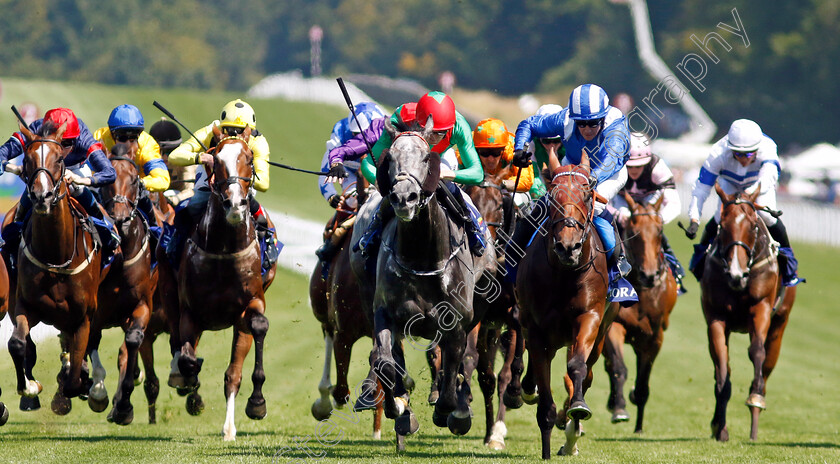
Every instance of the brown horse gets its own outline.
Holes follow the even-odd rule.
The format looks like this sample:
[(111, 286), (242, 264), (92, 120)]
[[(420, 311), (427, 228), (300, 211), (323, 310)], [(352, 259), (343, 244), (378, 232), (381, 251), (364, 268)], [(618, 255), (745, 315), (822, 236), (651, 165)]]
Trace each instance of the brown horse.
[[(9, 307), (10, 288), (8, 271), (4, 260), (0, 260), (0, 322), (5, 317)], [(7, 421), (9, 417), (9, 412), (7, 407), (0, 401), (0, 426), (4, 425)], [(3, 392), (0, 389), (0, 394)]]
[(13, 303), (15, 328), (8, 344), (16, 369), (18, 393), (33, 399), (41, 392), (43, 386), (33, 377), (32, 370), (35, 360), (35, 348), (29, 337), (30, 328), (41, 322), (55, 326), (62, 333), (62, 347), (70, 353), (59, 376), (60, 394), (69, 399), (89, 392), (90, 382), (83, 368), (92, 323), (96, 316), (98, 299), (97, 288), (108, 272), (100, 269), (100, 247), (94, 239), (96, 231), (84, 227), (80, 218), (84, 215), (80, 206), (74, 206), (70, 199), (67, 182), (64, 177), (66, 169), (61, 143), (65, 125), (58, 128), (46, 122), (36, 135), (26, 127), (19, 127), (28, 141), (24, 154), (23, 176), (27, 184), (27, 192), (33, 204), (32, 215), (24, 230), (17, 256), (16, 296)]
[(94, 384), (89, 399), (91, 406), (106, 407), (108, 398), (104, 383), (105, 370), (99, 361), (98, 349), (103, 328), (120, 327), (125, 331), (125, 340), (119, 351), (118, 363), (119, 377), (118, 387), (113, 399), (113, 407), (108, 416), (109, 421), (122, 425), (130, 424), (133, 419), (133, 407), (129, 399), (135, 385), (135, 372), (137, 368), (137, 357), (152, 310), (152, 299), (157, 285), (157, 272), (151, 270), (153, 248), (148, 221), (137, 209), (142, 187), (139, 170), (134, 160), (138, 146), (136, 140), (126, 144), (116, 144), (108, 156), (116, 172), (115, 183), (100, 188), (103, 204), (117, 227), (121, 238), (122, 255), (115, 260), (108, 276), (99, 287), (99, 304), (96, 316), (92, 322), (88, 351), (92, 362)]
[[(546, 235), (538, 234), (521, 262), (516, 283), (516, 296), (521, 309), (521, 319), (525, 332), (529, 357), (528, 373), (523, 381), (523, 389), (531, 392), (533, 387), (525, 382), (535, 382), (539, 393), (537, 419), (541, 431), (542, 459), (550, 459), (550, 434), (555, 423), (565, 424), (566, 443), (560, 450), (560, 454), (573, 455), (577, 453), (576, 441), (580, 435), (580, 421), (591, 417), (591, 412), (583, 397), (592, 380), (592, 367), (600, 355), (607, 331), (618, 310), (618, 305), (607, 303), (608, 277), (606, 255), (592, 223), (592, 205), (594, 193), (591, 183), (588, 158), (584, 152), (580, 166), (565, 166), (557, 170), (551, 186), (549, 212), (550, 227)], [(559, 417), (551, 393), (551, 362), (557, 350), (568, 346), (565, 386), (569, 396)]]
[(253, 154), (247, 142), (252, 132), (247, 127), (241, 137), (222, 137), (219, 127), (214, 127), (215, 136), (220, 140), (213, 153), (211, 193), (206, 210), (195, 231), (185, 245), (177, 280), (177, 304), (172, 306), (165, 300), (167, 315), (173, 322), (178, 320), (178, 328), (170, 334), (181, 346), (180, 352), (176, 352), (170, 379), (173, 384), (195, 391), (199, 386), (198, 376), (203, 360), (196, 357), (197, 344), (203, 331), (234, 327), (233, 346), (229, 365), (226, 371), (224, 393), (227, 404), (223, 434), (225, 440), (235, 440), (234, 408), (242, 377), (242, 366), (251, 345), (255, 344), (255, 364), (252, 378), (254, 390), (247, 403), (246, 413), (249, 418), (257, 420), (264, 418), (267, 411), (261, 388), (266, 378), (263, 366), (263, 344), (268, 328), (268, 320), (265, 315), (265, 299), (261, 265), (260, 247), (257, 240), (255, 222), (249, 212), (248, 193), (254, 179)]
[(653, 364), (661, 348), (671, 312), (677, 300), (677, 286), (675, 278), (669, 269), (662, 251), (663, 222), (658, 212), (663, 200), (663, 195), (653, 204), (636, 202), (625, 191), (624, 196), (631, 211), (631, 215), (623, 232), (623, 237), (629, 251), (628, 258), (634, 267), (627, 278), (638, 292), (639, 302), (630, 307), (621, 307), (617, 316), (609, 331), (604, 347), (605, 368), (610, 379), (610, 395), (607, 407), (612, 413), (612, 423), (630, 420), (623, 393), (624, 383), (627, 379), (627, 370), (623, 358), (623, 349), (625, 342), (632, 346), (637, 357), (637, 368), (635, 388), (629, 394), (630, 401), (638, 406), (635, 433), (642, 433), (645, 406), (649, 396), (649, 381)]
[(796, 287), (782, 287), (777, 260), (777, 247), (771, 238), (766, 226), (757, 213), (762, 207), (754, 204), (760, 190), (748, 195), (738, 194), (728, 195), (716, 184), (716, 191), (722, 202), (719, 232), (710, 249), (706, 266), (700, 283), (702, 295), (701, 301), (708, 328), (709, 350), (715, 366), (715, 388), (716, 406), (711, 425), (713, 437), (720, 441), (727, 441), (729, 437), (726, 421), (726, 410), (731, 391), (728, 343), (731, 332), (748, 333), (750, 337), (749, 356), (754, 366), (754, 376), (746, 403), (751, 413), (751, 441), (757, 438), (759, 413), (766, 408), (765, 400), (766, 382), (779, 357), (782, 339), (795, 298)]
[[(325, 360), (322, 378), (318, 387), (321, 396), (312, 404), (311, 411), (316, 420), (324, 420), (330, 417), (334, 405), (341, 409), (347, 404), (351, 393), (347, 380), (353, 344), (361, 338), (373, 336), (373, 326), (371, 317), (365, 312), (359, 289), (350, 267), (350, 240), (352, 233), (352, 225), (344, 234), (340, 243), (341, 249), (332, 260), (326, 281), (322, 276), (321, 262), (317, 263), (310, 279), (310, 299), (314, 315), (321, 325), (325, 343)], [(373, 426), (373, 437), (377, 439), (381, 438), (381, 422), (383, 409), (381, 401), (376, 404)], [(332, 223), (336, 227), (356, 215), (356, 211), (346, 211), (343, 200)], [(337, 379), (336, 386), (330, 383), (331, 357), (334, 353)], [(357, 199), (359, 204), (363, 203), (364, 189), (361, 189)]]

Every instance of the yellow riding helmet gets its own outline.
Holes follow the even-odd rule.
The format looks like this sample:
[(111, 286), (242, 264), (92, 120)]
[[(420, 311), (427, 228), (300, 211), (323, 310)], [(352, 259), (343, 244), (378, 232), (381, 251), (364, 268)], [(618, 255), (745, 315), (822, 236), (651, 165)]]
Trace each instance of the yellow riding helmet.
[(473, 140), (476, 148), (493, 148), (506, 147), (509, 140), (509, 133), (505, 124), (500, 119), (490, 118), (479, 122), (473, 133)]
[(252, 129), (256, 129), (256, 122), (255, 113), (252, 107), (241, 99), (237, 99), (228, 103), (223, 107), (220, 118), (220, 123), (221, 127), (233, 127), (244, 128), (249, 125)]

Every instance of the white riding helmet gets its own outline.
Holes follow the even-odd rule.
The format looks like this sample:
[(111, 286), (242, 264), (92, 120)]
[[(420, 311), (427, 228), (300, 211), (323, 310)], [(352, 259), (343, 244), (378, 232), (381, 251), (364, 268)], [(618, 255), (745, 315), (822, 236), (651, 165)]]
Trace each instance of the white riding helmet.
[(638, 132), (634, 132), (631, 134), (630, 149), (630, 157), (625, 166), (632, 167), (643, 166), (649, 163), (652, 157), (652, 153), (650, 145), (650, 141), (645, 134)]
[[(561, 112), (564, 108), (560, 105), (556, 104), (544, 104), (536, 111), (535, 116), (544, 116), (553, 114)], [(560, 134), (556, 134), (550, 137), (544, 137), (547, 138), (554, 139), (562, 137), (563, 135), (561, 132)]]
[(744, 152), (748, 152), (755, 151), (759, 146), (763, 138), (763, 133), (759, 125), (752, 120), (744, 119), (740, 119), (733, 122), (728, 132), (727, 139), (727, 147), (733, 151)]

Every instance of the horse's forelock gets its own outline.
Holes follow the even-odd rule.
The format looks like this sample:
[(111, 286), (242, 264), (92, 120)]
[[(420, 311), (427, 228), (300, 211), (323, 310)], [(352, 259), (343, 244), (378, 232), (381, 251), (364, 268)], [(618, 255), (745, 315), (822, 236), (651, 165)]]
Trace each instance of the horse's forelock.
[(54, 121), (45, 120), (35, 135), (41, 137), (45, 137), (54, 134), (58, 131), (59, 127)]

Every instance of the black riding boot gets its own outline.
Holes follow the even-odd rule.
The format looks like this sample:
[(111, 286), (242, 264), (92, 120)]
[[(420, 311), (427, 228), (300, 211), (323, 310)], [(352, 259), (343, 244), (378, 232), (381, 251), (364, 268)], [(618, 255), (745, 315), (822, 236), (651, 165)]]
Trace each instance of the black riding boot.
[(805, 282), (805, 279), (800, 279), (797, 274), (798, 268), (798, 262), (793, 253), (785, 227), (781, 220), (777, 219), (777, 223), (767, 229), (774, 240), (779, 243), (779, 250), (778, 261), (783, 284), (788, 287), (794, 286), (801, 282)]
[(706, 250), (717, 235), (718, 224), (713, 216), (707, 223), (705, 227), (699, 243), (694, 245), (694, 249), (692, 257), (689, 264), (689, 269), (695, 276), (698, 281), (700, 281), (704, 270)]
[(263, 244), (265, 247), (262, 258), (262, 266), (265, 271), (271, 269), (278, 259), (280, 250), (278, 248), (274, 239), (275, 231), (269, 228), (268, 221), (266, 214), (258, 202), (253, 195), (249, 195), (249, 211), (255, 220), (258, 243)]
[(610, 259), (611, 263), (610, 264), (615, 266), (621, 277), (626, 277), (632, 269), (632, 267), (627, 260), (623, 244), (622, 238), (619, 232), (619, 229), (614, 221), (612, 221), (613, 228), (615, 235), (615, 248)]
[(671, 247), (667, 238), (663, 232), (661, 243), (663, 253), (673, 273), (678, 286), (678, 294), (685, 294), (687, 291), (683, 284), (683, 277), (685, 276), (685, 272), (682, 266)]

